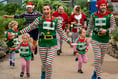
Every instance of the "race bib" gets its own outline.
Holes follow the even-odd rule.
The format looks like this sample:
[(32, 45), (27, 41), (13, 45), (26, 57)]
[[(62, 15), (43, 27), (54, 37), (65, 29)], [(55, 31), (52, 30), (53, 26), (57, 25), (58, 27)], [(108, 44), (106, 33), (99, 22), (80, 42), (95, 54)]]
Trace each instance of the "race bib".
[(51, 26), (51, 22), (43, 22), (43, 29), (55, 30), (55, 23), (53, 22), (52, 28)]
[(15, 38), (14, 40), (13, 38), (14, 44), (19, 44), (18, 39), (19, 38)]
[(20, 53), (23, 54), (28, 54), (29, 52), (29, 47), (20, 47)]
[(106, 18), (95, 18), (95, 26), (106, 26)]

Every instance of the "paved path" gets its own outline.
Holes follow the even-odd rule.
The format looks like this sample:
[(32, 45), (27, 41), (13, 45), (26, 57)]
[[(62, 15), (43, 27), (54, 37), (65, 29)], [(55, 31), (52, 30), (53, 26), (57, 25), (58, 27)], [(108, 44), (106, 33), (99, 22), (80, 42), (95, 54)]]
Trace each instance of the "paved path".
[[(63, 49), (63, 54), (62, 52), (61, 56), (56, 56), (55, 60), (53, 64), (53, 72), (52, 79), (91, 79), (91, 75), (92, 75), (94, 69), (93, 62), (93, 54), (91, 46), (90, 47), (90, 48), (87, 54), (88, 54), (88, 58), (89, 60), (87, 64), (83, 64), (83, 69), (84, 73), (82, 74), (77, 73), (77, 65), (78, 63), (74, 60), (75, 58), (76, 57), (72, 55), (73, 50), (72, 49), (68, 44), (64, 42)], [(20, 79), (19, 77), (21, 64), (19, 56), (19, 54), (16, 54), (16, 67), (14, 68), (10, 68), (8, 64), (9, 64), (9, 60), (7, 58), (4, 62), (0, 62), (0, 79)], [(110, 56), (106, 54), (105, 59), (103, 66), (103, 79), (118, 79), (118, 59), (115, 59)], [(29, 79), (40, 79), (40, 68), (41, 63), (39, 55), (35, 55), (35, 60), (31, 62), (31, 78)], [(23, 78), (26, 79), (28, 78)]]

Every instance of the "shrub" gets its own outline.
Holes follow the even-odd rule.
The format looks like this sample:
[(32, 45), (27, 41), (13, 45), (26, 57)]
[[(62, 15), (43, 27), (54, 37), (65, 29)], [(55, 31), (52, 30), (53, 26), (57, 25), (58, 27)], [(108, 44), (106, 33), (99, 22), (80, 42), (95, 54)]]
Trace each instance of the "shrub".
[(20, 8), (21, 5), (17, 3), (9, 3), (5, 5), (4, 8), (4, 9), (7, 13), (7, 14), (11, 15), (9, 14), (15, 14), (16, 10), (19, 8)]

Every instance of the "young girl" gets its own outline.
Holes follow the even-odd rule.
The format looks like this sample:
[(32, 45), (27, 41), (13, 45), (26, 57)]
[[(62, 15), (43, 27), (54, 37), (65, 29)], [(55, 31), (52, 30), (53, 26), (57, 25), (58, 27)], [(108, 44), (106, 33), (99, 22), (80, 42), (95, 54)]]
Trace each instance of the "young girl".
[(89, 45), (85, 37), (86, 36), (86, 32), (85, 29), (80, 29), (79, 33), (80, 37), (79, 37), (75, 40), (75, 44), (76, 44), (74, 47), (75, 52), (78, 57), (78, 71), (79, 73), (83, 73), (82, 68), (82, 63), (87, 63), (88, 59), (87, 58), (87, 54), (86, 53), (88, 50)]
[[(18, 26), (18, 22), (14, 21), (11, 21), (8, 26), (9, 26), (9, 30), (7, 32), (5, 36), (6, 40), (6, 43), (8, 47), (12, 48), (17, 46), (18, 44), (18, 36), (9, 36), (9, 34), (14, 33), (18, 33), (18, 29), (17, 31)], [(10, 66), (15, 66), (15, 53), (16, 53), (20, 52), (18, 50), (12, 51), (9, 50), (10, 54)]]
[(11, 48), (11, 50), (15, 50), (20, 49), (20, 56), (22, 65), (21, 70), (20, 77), (23, 77), (24, 76), (25, 66), (26, 68), (26, 73), (27, 77), (30, 77), (30, 67), (31, 55), (32, 53), (30, 52), (33, 52), (33, 47), (31, 43), (29, 42), (29, 38), (30, 38), (29, 34), (25, 33), (27, 34), (22, 35), (22, 42), (20, 42), (20, 43), (17, 47), (13, 48)]
[[(72, 28), (72, 43), (73, 41), (73, 44), (76, 39), (77, 37), (78, 39), (78, 33), (76, 33), (80, 30), (79, 29), (88, 27), (87, 26), (86, 21), (86, 17), (84, 13), (81, 13), (81, 9), (80, 5), (77, 6), (75, 6), (74, 9), (73, 13), (70, 18), (70, 23), (73, 27)], [(75, 55), (75, 50), (73, 54)]]

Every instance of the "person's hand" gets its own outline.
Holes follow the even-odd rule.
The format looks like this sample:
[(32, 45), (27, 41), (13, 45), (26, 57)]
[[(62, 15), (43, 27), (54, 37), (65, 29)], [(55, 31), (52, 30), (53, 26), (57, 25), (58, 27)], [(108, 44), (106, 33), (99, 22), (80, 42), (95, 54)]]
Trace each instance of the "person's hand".
[(71, 24), (78, 24), (75, 22), (71, 22)]
[(77, 57), (79, 54), (80, 53), (76, 53)]
[(87, 24), (84, 24), (84, 28), (87, 28)]
[(65, 31), (68, 33), (71, 31), (68, 29)]
[(14, 49), (9, 47), (10, 50), (12, 50)]
[(72, 43), (70, 44), (74, 46), (75, 45), (80, 45), (77, 43)]
[(101, 29), (103, 30), (99, 33), (106, 34), (107, 30), (106, 32), (106, 29)]
[(3, 15), (3, 18), (8, 18), (8, 15)]
[(88, 50), (89, 49), (84, 50), (87, 52)]
[(56, 17), (60, 20), (62, 20), (62, 18), (60, 17)]

